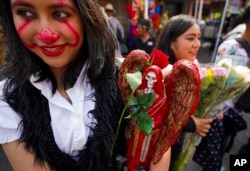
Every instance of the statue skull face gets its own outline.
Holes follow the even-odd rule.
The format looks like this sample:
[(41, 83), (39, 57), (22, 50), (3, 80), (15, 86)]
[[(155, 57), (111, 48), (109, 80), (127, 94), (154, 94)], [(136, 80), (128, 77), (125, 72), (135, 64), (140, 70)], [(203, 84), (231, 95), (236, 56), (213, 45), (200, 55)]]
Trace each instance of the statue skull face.
[(149, 72), (148, 72), (145, 78), (147, 81), (147, 88), (152, 89), (153, 89), (154, 85), (157, 81), (156, 73), (152, 71), (151, 71)]

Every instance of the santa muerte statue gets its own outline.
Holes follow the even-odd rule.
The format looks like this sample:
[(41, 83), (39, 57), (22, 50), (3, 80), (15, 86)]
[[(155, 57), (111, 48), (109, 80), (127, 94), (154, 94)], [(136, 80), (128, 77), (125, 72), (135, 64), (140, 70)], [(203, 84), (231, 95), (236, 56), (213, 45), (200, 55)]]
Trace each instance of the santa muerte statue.
[(150, 55), (141, 50), (134, 50), (127, 55), (120, 68), (118, 85), (121, 91), (124, 103), (126, 104), (127, 120), (126, 134), (127, 146), (126, 159), (127, 157), (126, 168), (130, 171), (136, 171), (141, 169), (148, 170), (151, 162), (156, 163), (160, 160), (163, 155), (175, 141), (179, 135), (183, 127), (187, 122), (188, 118), (194, 113), (197, 107), (199, 97), (200, 79), (198, 68), (195, 64), (187, 60), (180, 60), (172, 66), (168, 63), (168, 56), (158, 50), (154, 50)]

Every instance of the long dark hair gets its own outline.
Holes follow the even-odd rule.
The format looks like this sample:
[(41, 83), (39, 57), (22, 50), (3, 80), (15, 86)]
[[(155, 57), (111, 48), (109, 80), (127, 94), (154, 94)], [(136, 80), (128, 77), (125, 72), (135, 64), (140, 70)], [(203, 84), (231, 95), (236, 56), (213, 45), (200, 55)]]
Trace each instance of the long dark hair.
[(169, 62), (170, 64), (174, 64), (177, 60), (170, 46), (172, 41), (173, 42), (176, 41), (177, 38), (185, 32), (191, 27), (195, 24), (198, 24), (196, 19), (194, 17), (184, 14), (179, 14), (181, 15), (177, 15), (170, 18), (168, 22), (162, 30), (158, 37), (157, 41), (156, 42), (155, 48), (160, 50), (169, 56)]
[(250, 26), (250, 5), (249, 5), (247, 6), (246, 6), (243, 12), (244, 13), (239, 14), (241, 15), (236, 16), (232, 23), (231, 28), (230, 26), (230, 30), (234, 29), (235, 27), (241, 24), (245, 23), (247, 25), (245, 26)]
[[(76, 75), (78, 69), (88, 60), (88, 67), (87, 74), (92, 85), (96, 84), (100, 78), (104, 78), (115, 73), (115, 62), (114, 53), (117, 45), (116, 44), (113, 36), (101, 12), (99, 4), (93, 0), (73, 0), (73, 1), (78, 9), (82, 19), (82, 23), (84, 30), (84, 41), (80, 51), (78, 54), (78, 58), (70, 64), (68, 68), (65, 72), (63, 78), (64, 85), (73, 85), (75, 81), (74, 75)], [(11, 10), (10, 1), (5, 0), (0, 2), (0, 21), (3, 26), (4, 34), (8, 49), (6, 58), (7, 64), (2, 70), (0, 74), (0, 79), (8, 78), (7, 89), (14, 85), (19, 87), (23, 85), (23, 83), (33, 74), (40, 76), (38, 81), (48, 79), (52, 81), (54, 93), (56, 89), (56, 81), (49, 69), (48, 65), (41, 60), (38, 56), (28, 50), (23, 44), (18, 35), (14, 25)]]
[(250, 25), (250, 5), (248, 5), (245, 9), (243, 13), (242, 14), (242, 21), (248, 25)]

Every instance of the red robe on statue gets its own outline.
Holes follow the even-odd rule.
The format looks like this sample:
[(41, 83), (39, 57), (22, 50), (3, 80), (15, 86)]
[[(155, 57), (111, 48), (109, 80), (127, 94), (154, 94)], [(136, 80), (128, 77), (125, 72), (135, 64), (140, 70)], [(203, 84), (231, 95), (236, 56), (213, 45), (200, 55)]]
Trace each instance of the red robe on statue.
[(166, 99), (167, 99), (165, 90), (165, 86), (163, 82), (163, 78), (161, 70), (158, 66), (153, 65), (147, 68), (146, 68), (143, 74), (142, 80), (141, 84), (136, 91), (136, 95), (141, 95), (147, 93), (150, 89), (152, 90), (148, 92), (153, 92), (156, 97), (153, 103), (146, 111), (149, 115), (153, 121), (153, 129), (150, 135), (145, 135), (140, 129), (135, 119), (130, 120), (129, 126), (127, 128), (127, 148), (128, 146), (127, 153), (127, 167), (129, 171), (135, 171), (139, 167), (149, 168), (150, 161), (152, 157), (154, 150), (156, 141), (158, 136), (163, 122), (162, 121), (166, 114), (167, 106)]

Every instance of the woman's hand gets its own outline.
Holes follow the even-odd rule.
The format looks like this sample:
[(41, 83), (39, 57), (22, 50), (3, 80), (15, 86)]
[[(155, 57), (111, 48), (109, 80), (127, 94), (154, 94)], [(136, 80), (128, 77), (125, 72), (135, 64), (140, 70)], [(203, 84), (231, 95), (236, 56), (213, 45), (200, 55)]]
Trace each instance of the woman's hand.
[(191, 116), (193, 119), (195, 123), (196, 129), (196, 133), (201, 136), (203, 137), (207, 136), (206, 135), (209, 131), (211, 127), (211, 124), (213, 120), (212, 118), (200, 118), (193, 116)]

